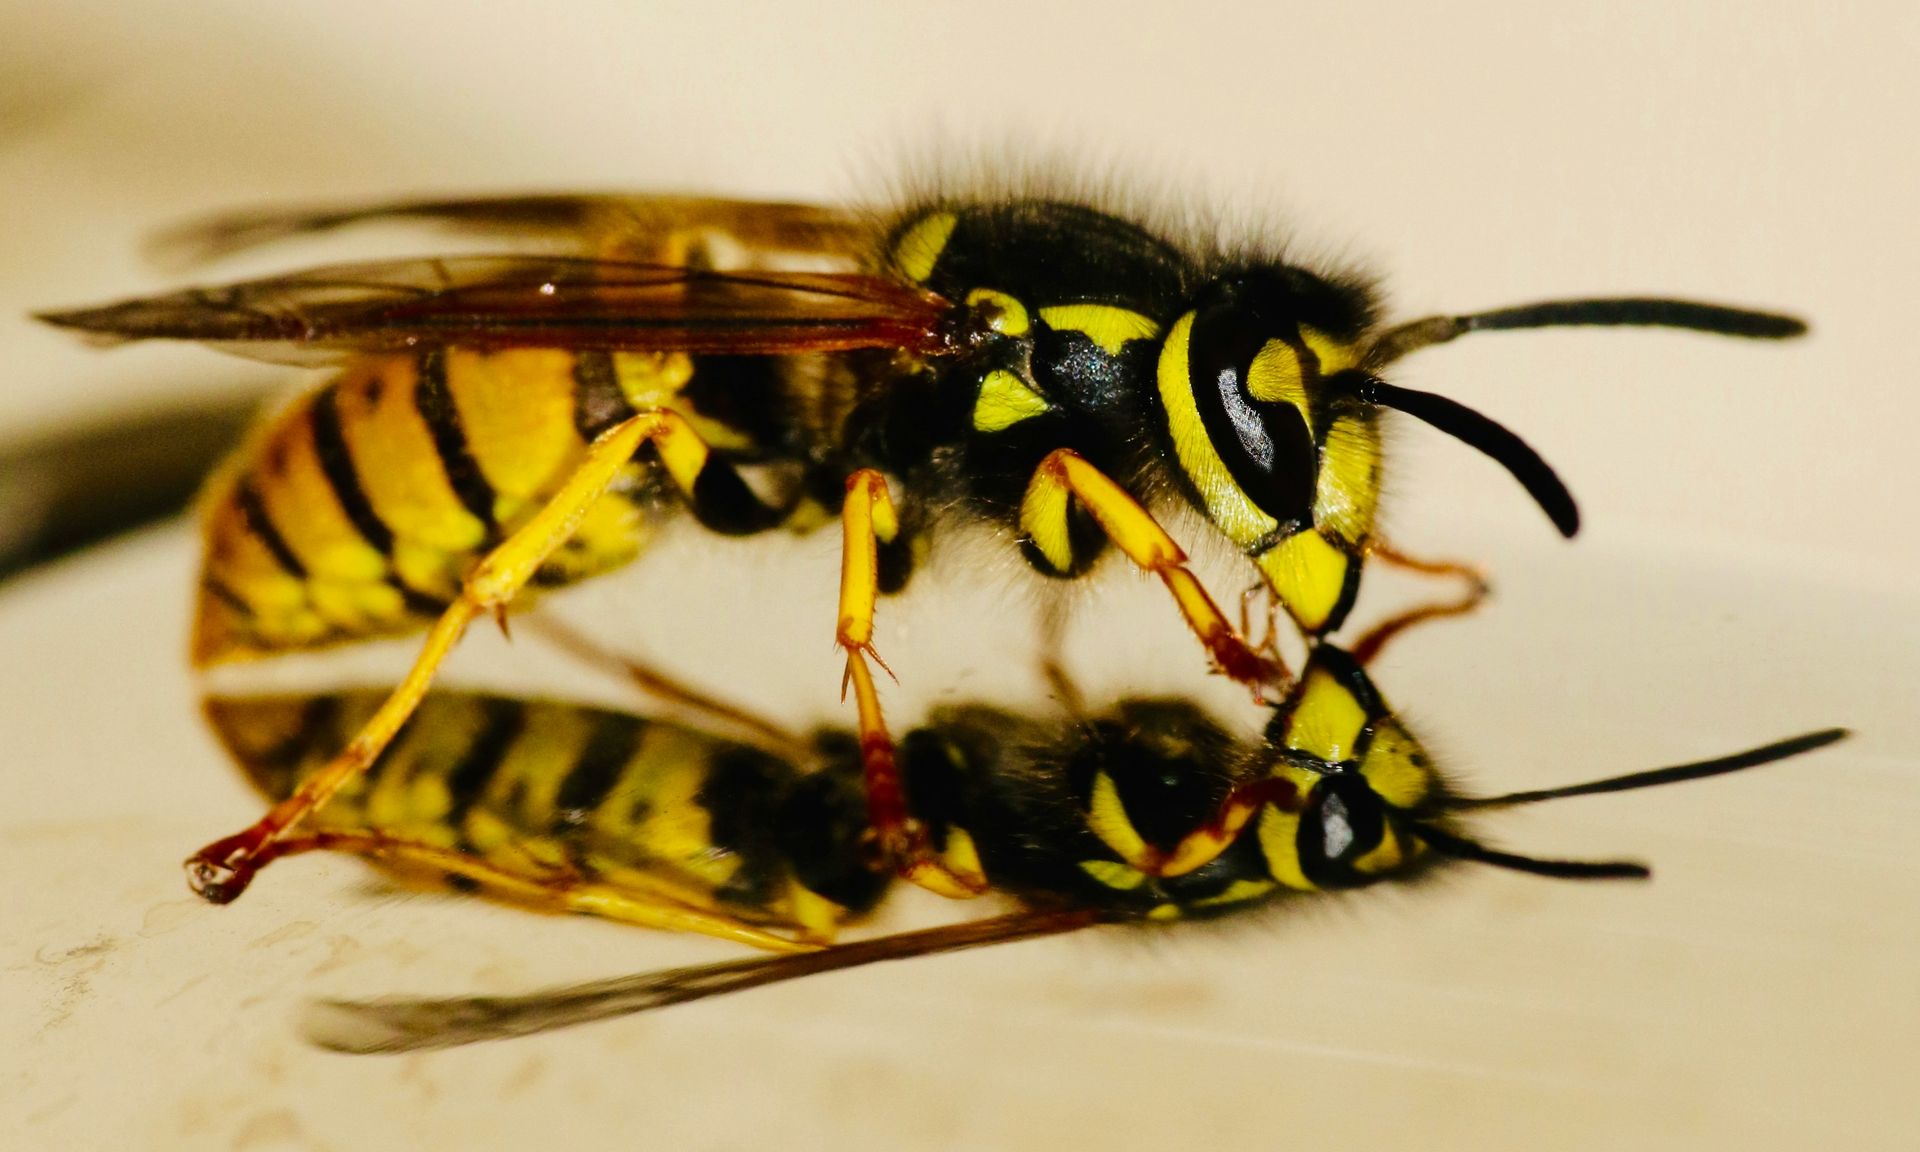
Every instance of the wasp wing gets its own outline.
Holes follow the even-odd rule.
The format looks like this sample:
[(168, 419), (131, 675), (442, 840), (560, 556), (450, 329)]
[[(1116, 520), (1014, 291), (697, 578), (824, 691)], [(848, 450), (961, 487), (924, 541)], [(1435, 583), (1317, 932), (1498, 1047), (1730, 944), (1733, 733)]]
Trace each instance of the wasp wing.
[(1099, 912), (1076, 910), (1026, 910), (1002, 916), (849, 943), (810, 952), (689, 967), (608, 980), (520, 996), (317, 1002), (302, 1023), (308, 1039), (320, 1047), (353, 1054), (384, 1054), (453, 1047), (482, 1041), (524, 1036), (614, 1018), (821, 973), (1074, 931), (1101, 922)]
[(573, 244), (594, 255), (612, 255), (608, 247), (641, 259), (669, 246), (674, 236), (719, 232), (751, 250), (842, 257), (868, 250), (875, 234), (873, 213), (803, 203), (618, 193), (612, 194), (547, 194), (393, 201), (237, 211), (192, 221), (159, 234), (146, 247), (146, 256), (162, 268), (181, 271), (284, 240), (370, 223), (420, 224), (463, 233), (502, 234), (521, 238), (547, 236)]
[(668, 264), (545, 256), (501, 255), (346, 264), (212, 288), (197, 288), (97, 307), (40, 314), (39, 318), (108, 345), (147, 339), (191, 340), (272, 362), (311, 364), (363, 353), (393, 353), (423, 346), (518, 347), (729, 354), (770, 354), (882, 347), (935, 355), (948, 350), (948, 303), (935, 294), (891, 278), (853, 273), (719, 272)]

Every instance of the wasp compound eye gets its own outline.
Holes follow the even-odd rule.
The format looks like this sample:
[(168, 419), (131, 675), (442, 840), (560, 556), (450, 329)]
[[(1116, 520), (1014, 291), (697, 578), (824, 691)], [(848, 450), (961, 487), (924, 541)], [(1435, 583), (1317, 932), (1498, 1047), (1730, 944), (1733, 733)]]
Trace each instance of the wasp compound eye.
[(1379, 846), (1386, 832), (1384, 804), (1362, 778), (1352, 773), (1331, 774), (1319, 785), (1299, 825), (1298, 846), (1301, 871), (1320, 887), (1350, 886), (1371, 879), (1359, 873), (1353, 865)]
[(1191, 391), (1206, 435), (1234, 481), (1261, 510), (1282, 524), (1307, 522), (1312, 513), (1316, 475), (1314, 442), (1303, 412), (1283, 388), (1255, 390), (1258, 376), (1286, 377), (1289, 373), (1265, 371), (1277, 358), (1289, 365), (1298, 365), (1297, 350), (1253, 309), (1237, 301), (1226, 301), (1203, 308), (1195, 314), (1188, 343), (1188, 372)]

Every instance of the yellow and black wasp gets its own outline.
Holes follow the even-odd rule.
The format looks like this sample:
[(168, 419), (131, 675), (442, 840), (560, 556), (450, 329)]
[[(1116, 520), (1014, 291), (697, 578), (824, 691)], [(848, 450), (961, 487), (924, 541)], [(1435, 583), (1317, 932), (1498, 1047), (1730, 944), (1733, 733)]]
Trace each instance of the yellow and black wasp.
[[(1791, 317), (1670, 299), (1572, 300), (1386, 325), (1367, 285), (1252, 251), (1182, 243), (1086, 203), (1023, 196), (929, 199), (893, 215), (703, 198), (550, 197), (427, 203), (234, 218), (175, 237), (175, 250), (208, 255), (363, 220), (405, 219), (564, 237), (574, 253), (455, 257), (337, 266), (42, 317), (102, 340), (186, 339), (268, 359), (340, 363), (338, 373), (267, 420), (208, 489), (193, 661), (200, 665), (426, 628), (415, 666), (329, 765), (247, 830), (206, 847), (188, 862), (195, 890), (218, 902), (238, 896), (278, 839), (375, 759), (423, 697), (437, 668), (473, 620), (516, 604), (530, 585), (564, 584), (624, 564), (640, 550), (649, 521), (682, 504), (711, 530), (744, 535), (839, 515), (845, 537), (837, 630), (870, 748), (864, 774), (872, 834), (909, 876), (945, 892), (976, 883), (939, 867), (887, 758), (869, 661), (875, 596), (902, 586), (930, 533), (955, 520), (1001, 525), (1039, 573), (1073, 578), (1110, 544), (1163, 582), (1218, 669), (1247, 684), (1282, 691), (1291, 678), (1271, 645), (1251, 646), (1229, 622), (1150, 509), (1186, 503), (1245, 556), (1304, 632), (1317, 637), (1341, 625), (1368, 554), (1394, 557), (1375, 533), (1382, 411), (1403, 411), (1484, 451), (1516, 476), (1565, 535), (1577, 530), (1577, 507), (1553, 471), (1513, 433), (1455, 401), (1387, 383), (1381, 373), (1410, 351), (1476, 331), (1567, 325), (1653, 325), (1768, 339), (1804, 331)], [(741, 470), (766, 466), (776, 483), (755, 488)]]
[[(1090, 714), (1067, 691), (1067, 713), (1027, 714), (979, 705), (945, 706), (899, 741), (907, 808), (943, 865), (1015, 901), (1017, 911), (926, 930), (833, 945), (835, 930), (873, 909), (890, 879), (872, 866), (860, 738), (836, 729), (784, 740), (777, 751), (700, 728), (570, 704), (436, 690), (363, 778), (350, 782), (270, 855), (329, 849), (363, 853), (402, 873), (428, 873), (522, 905), (713, 935), (784, 954), (657, 973), (529, 997), (335, 1005), (318, 1039), (363, 1053), (443, 1046), (606, 1018), (826, 971), (1109, 924), (1144, 924), (1232, 915), (1276, 899), (1408, 877), (1454, 859), (1570, 879), (1645, 878), (1649, 870), (1635, 862), (1544, 859), (1489, 847), (1457, 826), (1459, 812), (1675, 783), (1752, 767), (1827, 746), (1846, 734), (1832, 728), (1724, 757), (1574, 785), (1476, 799), (1455, 792), (1385, 701), (1362, 665), (1407, 618), (1401, 617), (1348, 650), (1321, 643), (1257, 740), (1238, 739), (1187, 699), (1136, 699)], [(290, 796), (382, 705), (382, 691), (212, 699), (207, 711), (226, 745), (268, 798)]]

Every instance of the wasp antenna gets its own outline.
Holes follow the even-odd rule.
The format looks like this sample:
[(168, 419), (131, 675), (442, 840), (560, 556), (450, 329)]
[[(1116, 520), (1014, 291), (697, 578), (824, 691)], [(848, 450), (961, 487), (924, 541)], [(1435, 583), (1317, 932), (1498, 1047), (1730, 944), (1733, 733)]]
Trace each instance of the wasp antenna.
[(1755, 767), (1810, 752), (1835, 743), (1849, 736), (1849, 729), (1831, 728), (1793, 737), (1741, 752), (1708, 760), (1628, 774), (1564, 787), (1512, 793), (1493, 797), (1455, 799), (1447, 805), (1451, 809), (1505, 807), (1562, 798), (1633, 790), (1704, 778)]
[(838, 945), (814, 951), (688, 967), (599, 981), (520, 996), (321, 1001), (311, 1005), (302, 1026), (309, 1041), (322, 1048), (352, 1054), (389, 1054), (451, 1047), (534, 1034), (614, 1018), (821, 973), (1074, 931), (1101, 922), (1101, 913), (1084, 909), (1027, 911)]
[(1456, 317), (1462, 331), (1505, 330), (1569, 326), (1640, 326), (1672, 328), (1754, 339), (1785, 339), (1804, 335), (1808, 329), (1806, 322), (1790, 315), (1677, 299), (1650, 297), (1565, 299), (1513, 307)]
[(1500, 463), (1528, 492), (1564, 537), (1577, 534), (1581, 518), (1573, 496), (1549, 464), (1517, 435), (1490, 418), (1462, 404), (1436, 394), (1392, 385), (1371, 375), (1357, 374), (1363, 382), (1354, 390), (1361, 400), (1408, 414), (1465, 443)]
[(1791, 315), (1676, 299), (1652, 297), (1621, 297), (1556, 300), (1461, 315), (1428, 317), (1394, 326), (1375, 339), (1365, 360), (1376, 369), (1426, 347), (1450, 341), (1470, 332), (1577, 326), (1628, 326), (1661, 327), (1756, 339), (1788, 339), (1806, 334), (1807, 322)]
[(1553, 878), (1583, 880), (1633, 879), (1642, 880), (1651, 878), (1651, 868), (1635, 861), (1599, 861), (1544, 859), (1498, 850), (1427, 824), (1412, 825), (1413, 833), (1440, 854), (1453, 858), (1478, 862), (1510, 870)]

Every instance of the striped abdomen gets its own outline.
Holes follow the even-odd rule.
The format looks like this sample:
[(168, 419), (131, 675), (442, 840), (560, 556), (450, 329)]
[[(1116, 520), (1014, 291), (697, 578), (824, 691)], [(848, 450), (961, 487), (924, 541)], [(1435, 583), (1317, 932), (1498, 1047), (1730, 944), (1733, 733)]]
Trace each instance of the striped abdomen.
[[(192, 651), (196, 664), (409, 631), (445, 607), (474, 561), (535, 511), (575, 467), (591, 438), (646, 404), (667, 404), (692, 371), (687, 357), (521, 349), (482, 353), (455, 348), (354, 360), (343, 372), (272, 418), (213, 482), (203, 506), (204, 566)], [(562, 583), (606, 570), (631, 558), (640, 548), (643, 522), (635, 500), (616, 493), (595, 506), (575, 538), (541, 573), (541, 583)]]
[[(587, 881), (765, 922), (828, 932), (847, 911), (864, 911), (880, 894), (885, 882), (865, 867), (859, 847), (865, 819), (856, 770), (851, 762), (808, 773), (764, 751), (677, 725), (597, 708), (456, 692), (435, 692), (365, 777), (355, 779), (316, 814), (312, 826), (322, 830), (370, 832), (472, 855), (511, 874), (538, 880), (559, 866)], [(251, 779), (269, 798), (279, 799), (333, 754), (377, 708), (385, 692), (365, 691), (324, 695), (210, 699), (206, 707), (214, 729)]]

